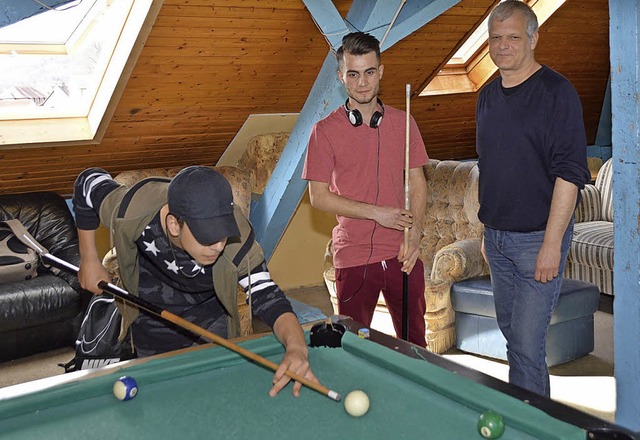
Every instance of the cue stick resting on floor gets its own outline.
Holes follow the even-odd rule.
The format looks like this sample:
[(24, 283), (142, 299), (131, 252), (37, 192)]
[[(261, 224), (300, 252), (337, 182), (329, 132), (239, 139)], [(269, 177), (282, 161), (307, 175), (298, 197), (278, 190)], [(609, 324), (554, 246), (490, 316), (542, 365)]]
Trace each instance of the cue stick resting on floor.
[[(133, 295), (117, 286), (102, 280), (98, 285), (101, 289), (137, 306), (140, 309), (147, 311), (200, 336), (235, 352), (242, 356), (268, 368), (275, 371), (279, 368), (277, 364), (265, 358), (202, 328), (172, 313)], [(294, 380), (324, 395), (337, 402), (341, 400), (340, 394), (318, 383), (313, 382), (298, 374), (288, 369), (285, 374)], [(73, 273), (77, 275), (79, 271), (79, 268), (49, 253), (39, 253), (42, 258), (52, 265), (60, 269)]]
[[(410, 130), (410, 93), (411, 85), (406, 83), (406, 131), (405, 144), (404, 189), (405, 209), (410, 210), (409, 168), (410, 164), (409, 158)], [(409, 280), (409, 274), (403, 271), (402, 322), (402, 339), (408, 342), (408, 330), (409, 326), (408, 311), (409, 294), (408, 290)], [(409, 227), (404, 227), (404, 249), (405, 255), (408, 251), (409, 245)]]

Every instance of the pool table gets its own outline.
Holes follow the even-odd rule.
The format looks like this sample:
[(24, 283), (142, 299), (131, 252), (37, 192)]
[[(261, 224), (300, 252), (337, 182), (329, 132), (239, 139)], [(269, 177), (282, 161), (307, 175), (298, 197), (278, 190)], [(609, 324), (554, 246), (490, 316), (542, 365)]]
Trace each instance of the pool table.
[[(502, 414), (506, 427), (501, 439), (634, 439), (633, 434), (621, 428), (463, 367), (408, 343), (371, 330), (369, 339), (357, 337), (359, 325), (348, 319), (339, 320), (347, 329), (338, 348), (310, 347), (310, 363), (322, 384), (344, 396), (352, 390), (361, 389), (367, 393), (371, 402), (370, 411), (360, 418), (346, 414), (343, 404), (305, 387), (298, 398), (292, 397), (290, 385), (274, 398), (267, 396), (273, 372), (251, 362), (224, 348), (210, 345), (123, 363), (85, 372), (68, 373), (54, 386), (14, 386), (0, 392), (0, 438), (5, 439), (254, 439), (482, 439), (476, 426), (480, 415), (488, 409)], [(243, 346), (277, 363), (284, 351), (272, 334), (240, 342)], [(112, 393), (113, 383), (122, 375), (134, 376), (140, 388), (136, 397), (128, 401), (117, 400)]]

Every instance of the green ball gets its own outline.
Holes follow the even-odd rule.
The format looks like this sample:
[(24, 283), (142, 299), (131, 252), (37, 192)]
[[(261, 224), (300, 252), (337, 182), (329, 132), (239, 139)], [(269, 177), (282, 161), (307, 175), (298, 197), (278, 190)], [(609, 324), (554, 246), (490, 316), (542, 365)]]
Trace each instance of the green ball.
[(478, 431), (483, 438), (490, 439), (497, 439), (501, 437), (504, 432), (505, 428), (503, 417), (499, 414), (492, 411), (488, 411), (480, 415), (477, 426)]

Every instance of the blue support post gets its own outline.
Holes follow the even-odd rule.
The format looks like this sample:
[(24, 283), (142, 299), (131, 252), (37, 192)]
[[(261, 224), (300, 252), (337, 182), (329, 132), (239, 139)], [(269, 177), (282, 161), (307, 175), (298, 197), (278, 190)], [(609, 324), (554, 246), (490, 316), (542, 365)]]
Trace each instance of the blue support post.
[(269, 260), (297, 207), (308, 183), (301, 178), (307, 144), (313, 124), (327, 115), (335, 108), (336, 104), (344, 100), (342, 88), (337, 76), (337, 63), (334, 56), (329, 52), (324, 62), (317, 79), (301, 112), (284, 149), (259, 201), (251, 209), (251, 221), (256, 234), (256, 238), (263, 248), (265, 259)]
[(640, 106), (638, 99), (640, 95), (640, 37), (639, 33), (640, 19), (640, 6), (636, 0), (610, 0), (610, 40), (612, 119), (613, 171), (614, 242), (615, 246), (614, 273), (614, 351), (617, 398), (616, 423), (635, 431), (640, 431), (640, 383), (638, 376), (640, 369), (640, 350), (637, 339), (640, 332), (640, 247)]
[(611, 76), (610, 74), (607, 83), (604, 97), (595, 141), (596, 145), (603, 146), (611, 146), (612, 136), (612, 127), (611, 114), (612, 110), (611, 97)]
[(407, 0), (397, 17), (396, 23), (392, 23), (399, 8), (403, 4), (403, 0), (354, 0), (347, 17), (346, 25), (330, 0), (303, 0), (312, 15), (320, 30), (330, 43), (331, 49), (325, 60), (294, 128), (261, 198), (251, 207), (251, 220), (258, 240), (264, 250), (265, 258), (269, 260), (282, 236), (306, 189), (307, 182), (301, 179), (301, 175), (308, 140), (313, 125), (343, 103), (346, 99), (346, 95), (337, 75), (338, 66), (332, 51), (339, 47), (343, 34), (356, 30), (368, 32), (380, 39), (389, 28), (388, 38), (381, 49), (385, 50), (401, 39), (413, 32), (459, 1), (455, 0)]
[(597, 131), (595, 141), (595, 145), (589, 146), (587, 152), (589, 157), (598, 157), (605, 161), (612, 157), (612, 123), (611, 86), (611, 76), (610, 74), (607, 84), (604, 97)]

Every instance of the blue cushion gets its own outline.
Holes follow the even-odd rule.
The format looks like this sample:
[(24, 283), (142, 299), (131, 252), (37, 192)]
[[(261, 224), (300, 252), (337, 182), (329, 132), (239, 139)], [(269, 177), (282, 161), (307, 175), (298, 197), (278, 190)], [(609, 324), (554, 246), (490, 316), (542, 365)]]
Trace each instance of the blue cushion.
[[(551, 366), (572, 360), (590, 353), (594, 347), (594, 322), (593, 315), (598, 309), (600, 293), (595, 285), (581, 281), (569, 279), (563, 279), (561, 291), (557, 306), (553, 313), (547, 339), (547, 365)], [(479, 277), (456, 283), (451, 287), (451, 297), (453, 308), (456, 313), (456, 347), (461, 350), (495, 358), (506, 360), (506, 342), (497, 324), (491, 286), (490, 277)]]
[[(598, 309), (600, 296), (599, 289), (594, 285), (583, 281), (564, 278), (562, 284), (561, 291), (557, 306), (552, 315), (551, 324), (565, 321), (594, 314)], [(451, 298), (453, 310), (459, 312), (495, 318), (496, 317), (490, 278), (485, 276), (454, 283), (451, 289)]]
[[(594, 317), (591, 315), (551, 325), (548, 331), (546, 349), (546, 362), (549, 367), (573, 360), (590, 353), (594, 348)], [(503, 360), (507, 360), (506, 347), (506, 341), (494, 318), (456, 312), (456, 348), (463, 351)]]

